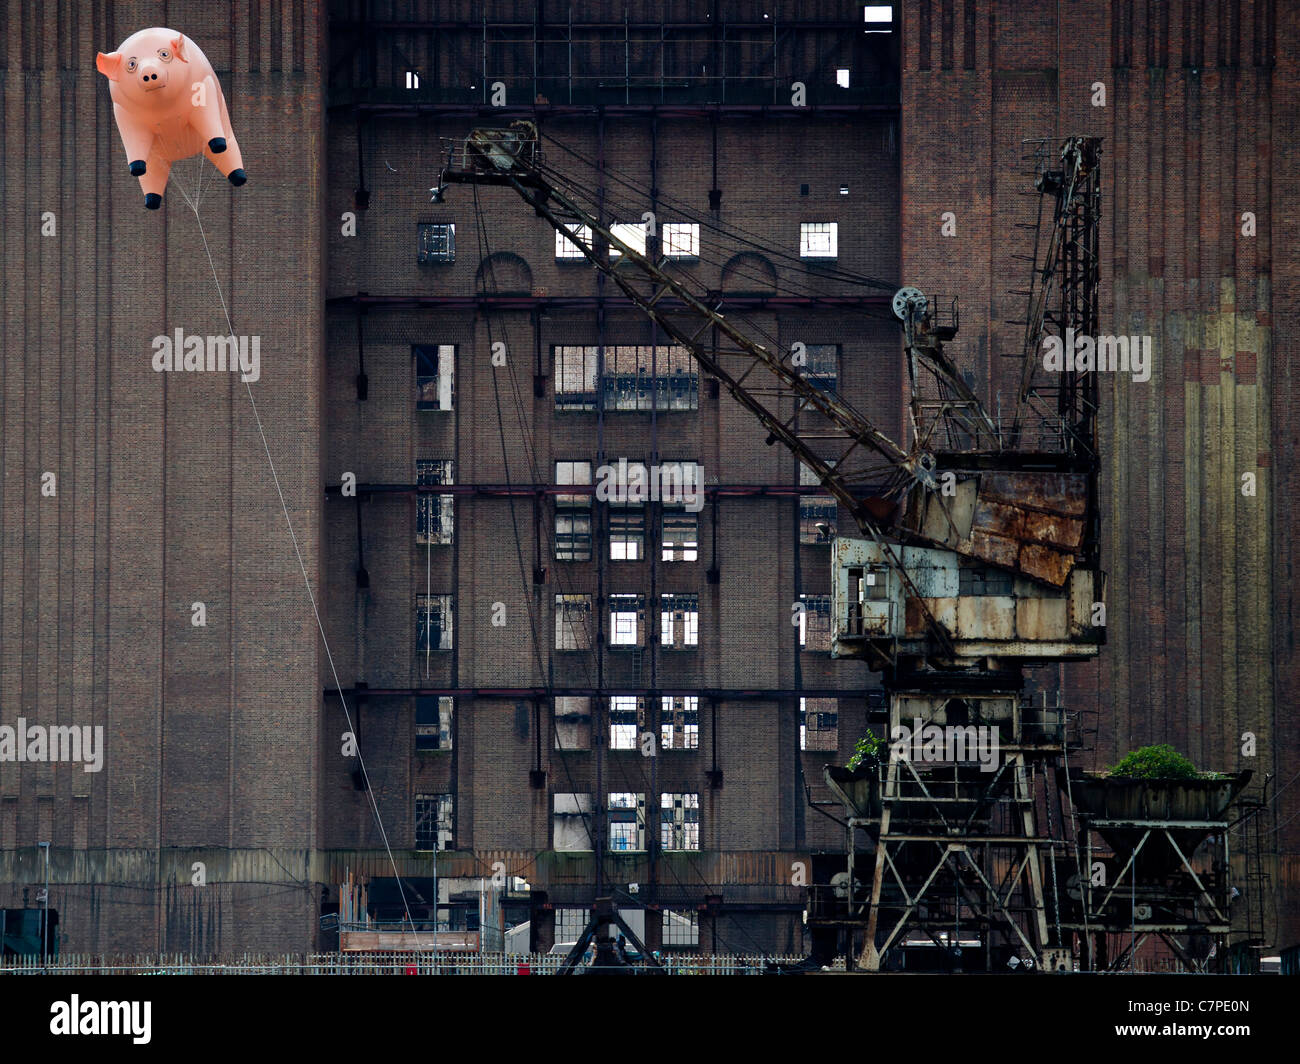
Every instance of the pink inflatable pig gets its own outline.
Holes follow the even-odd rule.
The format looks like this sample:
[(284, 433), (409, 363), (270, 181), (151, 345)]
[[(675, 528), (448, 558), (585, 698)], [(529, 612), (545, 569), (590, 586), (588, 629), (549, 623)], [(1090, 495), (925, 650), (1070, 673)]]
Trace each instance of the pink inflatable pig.
[(107, 77), (117, 126), (124, 146), (131, 175), (139, 177), (147, 209), (159, 209), (173, 163), (202, 152), (234, 186), (244, 185), (246, 177), (222, 90), (208, 59), (192, 40), (167, 28), (148, 28), (129, 36), (115, 52), (97, 54), (96, 68)]

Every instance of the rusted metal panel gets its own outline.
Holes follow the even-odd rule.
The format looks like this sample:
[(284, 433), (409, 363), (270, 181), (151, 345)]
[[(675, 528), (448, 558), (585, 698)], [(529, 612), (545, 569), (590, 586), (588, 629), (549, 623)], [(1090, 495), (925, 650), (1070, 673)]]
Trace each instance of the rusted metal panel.
[(1008, 569), (1016, 569), (1020, 546), (1017, 540), (992, 534), (982, 529), (972, 531), (969, 555)]
[(1028, 575), (1036, 577), (1056, 587), (1063, 587), (1075, 562), (1073, 556), (1039, 544), (1025, 544), (1020, 551), (1019, 559), (1020, 563), (1019, 568)]
[(957, 628), (955, 635), (960, 639), (1004, 640), (1009, 641), (1015, 638), (1015, 601), (1012, 597), (996, 596), (964, 597), (956, 599)]
[(1027, 640), (1066, 639), (1069, 633), (1067, 601), (1063, 598), (1054, 599), (1038, 598), (1023, 598), (1016, 601), (1016, 630), (1018, 638)]

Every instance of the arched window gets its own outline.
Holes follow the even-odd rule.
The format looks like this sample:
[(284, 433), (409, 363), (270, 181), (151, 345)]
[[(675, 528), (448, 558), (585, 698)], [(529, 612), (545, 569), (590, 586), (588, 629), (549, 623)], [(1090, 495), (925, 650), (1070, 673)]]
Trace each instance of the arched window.
[(502, 251), (491, 254), (481, 261), (475, 276), (476, 290), (479, 294), (528, 295), (532, 293), (532, 280), (531, 269), (523, 258), (511, 252)]

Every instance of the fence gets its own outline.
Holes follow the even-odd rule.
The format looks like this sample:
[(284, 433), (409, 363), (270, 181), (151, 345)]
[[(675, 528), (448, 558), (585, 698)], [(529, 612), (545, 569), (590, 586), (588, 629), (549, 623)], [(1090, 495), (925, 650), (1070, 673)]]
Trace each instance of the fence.
[[(225, 960), (201, 961), (179, 955), (129, 956), (63, 954), (43, 965), (39, 957), (7, 957), (0, 960), (0, 975), (72, 974), (199, 975), (546, 975), (556, 974), (565, 957), (557, 954), (451, 953), (411, 953), (386, 951), (361, 954), (247, 954)], [(661, 962), (671, 975), (722, 975), (761, 974), (769, 963), (793, 966), (805, 958), (792, 956), (668, 954)]]

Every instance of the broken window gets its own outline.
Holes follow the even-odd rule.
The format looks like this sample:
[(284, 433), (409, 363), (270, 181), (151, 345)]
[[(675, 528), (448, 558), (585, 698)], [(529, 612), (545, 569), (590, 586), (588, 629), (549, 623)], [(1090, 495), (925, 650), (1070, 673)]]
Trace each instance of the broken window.
[[(621, 241), (637, 253), (644, 255), (646, 250), (647, 227), (645, 223), (616, 223), (609, 228), (612, 236)], [(611, 243), (609, 250), (609, 256), (611, 260), (621, 257), (622, 251)]]
[(449, 651), (453, 648), (453, 596), (449, 594), (417, 594), (416, 599), (416, 631), (418, 652)]
[(610, 561), (639, 561), (645, 558), (645, 508), (641, 506), (620, 506), (614, 503), (609, 510), (609, 531)]
[(451, 849), (453, 836), (453, 795), (449, 793), (435, 794), (417, 794), (415, 798), (415, 849), (428, 851)]
[(699, 696), (666, 696), (661, 699), (660, 727), (661, 731), (661, 748), (665, 750), (674, 749), (697, 749), (699, 744)]
[(418, 223), (418, 264), (437, 263), (448, 263), (455, 261), (455, 223)]
[(645, 849), (645, 793), (613, 792), (608, 797), (609, 835), (609, 850), (614, 851), (637, 851)]
[(799, 615), (799, 637), (800, 647), (808, 651), (829, 652), (831, 631), (831, 597), (822, 595), (800, 595), (800, 601), (804, 606)]
[(661, 944), (665, 947), (696, 947), (699, 943), (698, 913), (694, 911), (662, 909), (662, 923)]
[[(588, 493), (561, 493), (556, 496), (555, 554), (556, 560), (577, 561), (590, 561), (592, 556), (592, 496)], [(556, 461), (556, 485), (590, 485), (592, 481), (592, 467), (590, 461)]]
[(609, 639), (611, 647), (645, 647), (645, 607), (644, 596), (639, 594), (618, 594), (609, 596)]
[(698, 408), (698, 372), (694, 361), (684, 347), (655, 345), (605, 347), (601, 387), (604, 409), (608, 411), (693, 410)]
[[(562, 261), (579, 260), (584, 260), (585, 256), (579, 245), (557, 229), (555, 241), (555, 258)], [(585, 225), (569, 224), (564, 227), (569, 233), (575, 236), (586, 245), (590, 247), (591, 239), (591, 228)]]
[(661, 598), (661, 646), (676, 649), (684, 649), (698, 646), (699, 600), (698, 594), (663, 594)]
[[(838, 513), (837, 499), (829, 495), (800, 495), (799, 511), (800, 543), (807, 545), (828, 545), (835, 535)], [(821, 484), (816, 473), (801, 462), (799, 466), (800, 486), (813, 486)]]
[(553, 709), (555, 736), (555, 748), (559, 750), (589, 750), (591, 746), (591, 699), (587, 697), (573, 696), (556, 696)]
[(800, 746), (802, 750), (835, 752), (838, 748), (838, 699), (800, 698)]
[(452, 696), (416, 696), (416, 750), (452, 750), (452, 723), (454, 702)]
[(556, 409), (562, 411), (594, 411), (596, 407), (597, 390), (596, 385), (598, 359), (596, 346), (566, 346), (553, 346), (555, 366), (555, 387)]
[(700, 850), (699, 793), (663, 793), (661, 797), (660, 843), (664, 850)]
[(696, 561), (698, 557), (698, 514), (678, 510), (664, 509), (662, 513), (661, 560), (665, 562), (683, 562)]
[(455, 345), (412, 345), (416, 370), (416, 407), (420, 410), (433, 410), (448, 411), (453, 408), (454, 396), (454, 375)]
[(961, 558), (959, 572), (959, 596), (1010, 596), (1013, 591), (1013, 577), (1010, 572), (992, 567), (968, 563)]
[(555, 793), (553, 797), (552, 828), (552, 847), (558, 851), (588, 851), (593, 849), (591, 830), (592, 800), (589, 793)]
[(644, 698), (636, 696), (610, 696), (609, 701), (609, 728), (610, 750), (633, 750), (638, 748), (640, 735), (645, 729), (645, 721), (646, 707)]
[(591, 650), (591, 596), (583, 594), (558, 594), (556, 598), (556, 621), (555, 650)]
[(805, 352), (806, 362), (801, 368), (803, 374), (810, 384), (824, 391), (835, 391), (838, 385), (839, 346), (834, 344), (807, 344)]
[(700, 256), (700, 227), (698, 223), (667, 223), (662, 226), (661, 250), (664, 256), (671, 259), (694, 259)]
[[(417, 518), (416, 543), (423, 545), (449, 545), (453, 542), (454, 530), (454, 495), (421, 494), (416, 496), (416, 514)], [(416, 461), (416, 481), (418, 486), (433, 485), (451, 485), (453, 481), (453, 462), (449, 460), (421, 460)]]
[(838, 224), (833, 222), (801, 223), (800, 234), (800, 258), (835, 259), (838, 253), (837, 240)]

